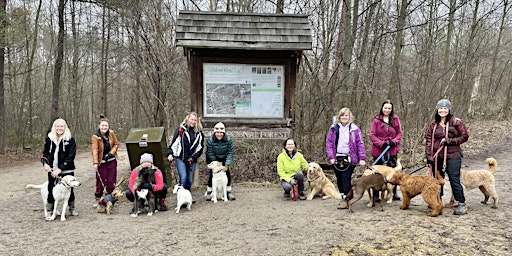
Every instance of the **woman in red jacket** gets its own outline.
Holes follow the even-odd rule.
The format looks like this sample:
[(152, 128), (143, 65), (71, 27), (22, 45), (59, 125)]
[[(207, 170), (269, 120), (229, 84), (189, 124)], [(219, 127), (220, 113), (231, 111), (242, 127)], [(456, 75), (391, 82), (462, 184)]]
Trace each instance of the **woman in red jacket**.
[[(402, 136), (402, 130), (399, 118), (394, 112), (394, 108), (393, 103), (389, 100), (383, 101), (380, 112), (373, 120), (370, 131), (370, 139), (372, 143), (371, 156), (376, 159), (388, 148), (384, 155), (374, 164), (379, 165), (385, 165), (391, 167), (396, 167), (397, 159), (397, 155), (400, 149), (400, 143)], [(395, 186), (393, 190), (393, 200), (400, 200), (400, 198), (397, 194), (397, 187)], [(379, 202), (381, 198), (377, 195), (375, 201)]]

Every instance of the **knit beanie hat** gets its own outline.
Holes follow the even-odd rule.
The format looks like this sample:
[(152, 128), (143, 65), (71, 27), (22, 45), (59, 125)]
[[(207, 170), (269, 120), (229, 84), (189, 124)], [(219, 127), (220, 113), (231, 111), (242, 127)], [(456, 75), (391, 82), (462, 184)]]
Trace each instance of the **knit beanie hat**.
[(225, 131), (225, 127), (223, 123), (221, 122), (217, 123), (214, 127), (214, 133), (217, 132), (227, 133)]
[(144, 162), (149, 162), (153, 163), (153, 155), (148, 153), (145, 153), (141, 155), (140, 160), (141, 165)]
[(447, 99), (442, 99), (437, 102), (436, 109), (438, 109), (442, 107), (445, 107), (449, 109), (447, 110), (451, 110), (451, 102)]

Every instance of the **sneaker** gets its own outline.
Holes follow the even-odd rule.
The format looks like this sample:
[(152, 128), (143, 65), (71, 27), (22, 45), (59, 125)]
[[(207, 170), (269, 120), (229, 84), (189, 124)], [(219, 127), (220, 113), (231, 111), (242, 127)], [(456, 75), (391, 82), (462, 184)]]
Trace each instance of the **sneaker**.
[(78, 216), (79, 215), (76, 209), (70, 209), (70, 212), (72, 216)]
[(284, 194), (284, 198), (285, 200), (289, 200), (291, 197), (290, 192), (285, 192)]
[(212, 195), (212, 191), (207, 191), (205, 197), (206, 201), (211, 201)]
[(192, 204), (195, 204), (196, 202), (193, 198), (192, 200)]
[(462, 215), (467, 214), (467, 205), (464, 203), (459, 203), (457, 208), (454, 212), (455, 215)]
[(227, 194), (228, 200), (232, 201), (236, 200), (236, 199), (232, 192), (230, 191), (228, 191)]
[(380, 203), (381, 201), (382, 200), (378, 197), (376, 198), (375, 198), (374, 202), (376, 203)]
[(306, 197), (302, 191), (300, 194), (299, 192), (299, 200), (306, 200)]
[(392, 200), (395, 201), (401, 201), (401, 200), (400, 196), (399, 196), (395, 194), (394, 193)]

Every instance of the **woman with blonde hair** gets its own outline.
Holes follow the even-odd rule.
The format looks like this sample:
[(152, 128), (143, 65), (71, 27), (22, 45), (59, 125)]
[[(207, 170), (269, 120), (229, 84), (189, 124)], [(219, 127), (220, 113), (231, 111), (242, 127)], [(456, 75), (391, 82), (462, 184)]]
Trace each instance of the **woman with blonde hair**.
[[(365, 166), (366, 154), (362, 135), (361, 131), (357, 125), (353, 123), (354, 118), (352, 113), (349, 108), (342, 108), (338, 113), (335, 124), (332, 125), (329, 130), (326, 139), (326, 152), (328, 157), (328, 161), (333, 165), (337, 181), (338, 188), (343, 198), (347, 195), (351, 188), (351, 176), (357, 164)], [(346, 200), (342, 200), (338, 209), (347, 209), (348, 205)]]
[[(55, 201), (53, 195), (53, 188), (58, 178), (67, 175), (74, 175), (75, 166), (74, 161), (76, 153), (76, 144), (75, 140), (72, 136), (65, 119), (56, 119), (53, 123), (51, 130), (48, 134), (44, 142), (43, 151), (43, 155), (41, 161), (45, 170), (48, 174), (48, 186), (47, 209), (53, 210), (53, 206)], [(71, 194), (68, 203), (70, 213), (74, 216), (79, 215), (75, 208), (75, 197), (73, 189), (71, 187)]]
[(181, 124), (177, 127), (171, 140), (171, 144), (168, 148), (168, 158), (169, 162), (173, 162), (175, 159), (175, 164), (178, 171), (179, 179), (179, 184), (183, 185), (185, 189), (190, 190), (192, 185), (193, 174), (197, 164), (198, 159), (202, 154), (204, 146), (204, 136), (202, 130), (202, 125), (198, 116), (195, 112), (190, 112), (185, 118)]

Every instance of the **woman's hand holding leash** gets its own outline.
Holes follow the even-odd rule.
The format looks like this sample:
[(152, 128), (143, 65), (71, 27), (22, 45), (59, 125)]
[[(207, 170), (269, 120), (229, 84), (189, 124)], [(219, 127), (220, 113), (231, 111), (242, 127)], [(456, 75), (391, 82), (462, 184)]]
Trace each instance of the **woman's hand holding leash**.
[(44, 164), (44, 168), (46, 172), (52, 172), (51, 168), (48, 164)]

